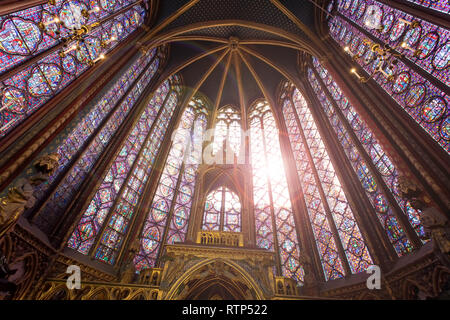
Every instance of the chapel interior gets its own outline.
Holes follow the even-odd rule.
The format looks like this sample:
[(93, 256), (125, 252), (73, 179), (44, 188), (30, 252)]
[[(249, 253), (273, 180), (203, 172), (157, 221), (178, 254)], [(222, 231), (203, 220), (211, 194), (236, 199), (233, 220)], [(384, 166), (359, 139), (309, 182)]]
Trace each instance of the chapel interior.
[(0, 300), (446, 300), (450, 298), (450, 70), (450, 2), (444, 0), (5, 0), (0, 2)]

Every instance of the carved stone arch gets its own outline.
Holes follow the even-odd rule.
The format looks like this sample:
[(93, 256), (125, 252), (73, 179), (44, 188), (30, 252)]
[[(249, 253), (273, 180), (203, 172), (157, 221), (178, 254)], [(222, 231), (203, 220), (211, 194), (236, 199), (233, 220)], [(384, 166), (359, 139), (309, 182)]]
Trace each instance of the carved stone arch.
[[(232, 296), (242, 300), (246, 299), (259, 300), (266, 298), (254, 278), (249, 273), (236, 263), (228, 259), (216, 258), (204, 260), (196, 264), (183, 273), (184, 274), (175, 281), (163, 298), (165, 300), (175, 300), (199, 297), (201, 293), (213, 286), (219, 286), (222, 288), (230, 288)], [(210, 295), (216, 298), (219, 293), (213, 290)]]
[[(267, 101), (265, 97), (260, 97), (253, 100), (252, 103), (249, 104), (248, 113), (247, 112), (248, 116), (249, 116), (253, 109), (256, 108), (257, 104), (260, 103), (268, 103), (270, 108), (273, 114), (274, 111), (272, 107), (268, 101)], [(246, 119), (247, 121), (248, 123), (250, 119)]]
[(159, 293), (157, 290), (153, 290), (150, 294), (150, 299), (152, 300), (156, 300), (158, 299)]
[(111, 299), (124, 300), (130, 300), (130, 297), (133, 296), (134, 292), (129, 288), (122, 288), (118, 294), (115, 296), (117, 297), (111, 296)]
[[(244, 173), (241, 167), (235, 166), (224, 167), (219, 165), (213, 165), (202, 171), (198, 178), (202, 187), (202, 189), (198, 199), (197, 209), (198, 207), (197, 218), (198, 220), (196, 224), (197, 231), (201, 230), (201, 226), (203, 222), (205, 202), (208, 195), (221, 186), (225, 186), (237, 195), (241, 204), (241, 219), (246, 207), (246, 201), (245, 180)], [(242, 219), (241, 221), (241, 227), (243, 230)]]
[(409, 278), (405, 280), (404, 281), (402, 285), (402, 299), (409, 300), (419, 300), (419, 299), (432, 296), (432, 294), (429, 290), (429, 288), (426, 288), (417, 281)]
[(317, 48), (321, 44), (313, 41), (308, 37), (303, 38), (293, 34), (285, 30), (264, 24), (242, 20), (220, 20), (216, 21), (206, 21), (199, 23), (195, 23), (176, 28), (162, 33), (156, 36), (150, 35), (144, 38), (140, 41), (148, 48), (156, 47), (162, 44), (170, 43), (176, 40), (177, 36), (183, 35), (187, 33), (192, 34), (196, 31), (213, 28), (219, 28), (229, 26), (238, 26), (265, 32), (284, 38), (284, 41), (273, 41), (274, 45), (278, 42), (282, 42), (278, 45), (296, 45), (298, 49), (309, 53), (322, 56), (321, 52), (326, 52), (326, 48)]
[(128, 294), (125, 298), (122, 299), (126, 300), (147, 300), (149, 299), (146, 294), (144, 290), (145, 289), (139, 289), (139, 290), (129, 293)]
[(203, 176), (205, 184), (205, 194), (207, 194), (221, 186), (225, 186), (237, 194), (242, 202), (241, 194), (243, 191), (243, 174), (241, 169), (236, 167), (230, 168), (221, 168), (218, 166), (214, 166), (208, 169)]
[(222, 106), (218, 109), (218, 113), (219, 113), (223, 110), (227, 108), (231, 108), (237, 113), (241, 114), (241, 112), (239, 108), (233, 104), (227, 103), (229, 104), (226, 104)]
[(14, 295), (14, 299), (23, 299), (30, 290), (32, 284), (34, 283), (38, 269), (39, 261), (38, 255), (34, 252), (29, 252), (10, 261), (9, 266), (12, 270), (17, 269), (16, 273), (10, 276), (8, 280), (16, 284), (17, 288)]
[(9, 234), (7, 234), (0, 239), (0, 250), (5, 256), (7, 261), (9, 261), (11, 257), (13, 252), (14, 252), (13, 248), (14, 248), (13, 240), (11, 238)]
[(89, 294), (93, 289), (93, 287), (89, 286), (83, 286), (82, 288), (78, 290), (74, 290), (73, 299), (76, 300), (82, 300), (84, 296), (89, 295)]
[(126, 300), (150, 300), (145, 294), (144, 292), (139, 292), (139, 293), (134, 295), (128, 299)]
[(432, 279), (432, 283), (434, 296), (436, 296), (440, 295), (443, 291), (448, 290), (449, 290), (448, 285), (449, 287), (450, 277), (450, 270), (449, 268), (444, 266), (438, 265), (433, 271)]
[(280, 82), (277, 86), (277, 87), (275, 95), (275, 102), (278, 106), (281, 111), (282, 111), (282, 103), (284, 98), (282, 98), (283, 93), (288, 92), (287, 95), (292, 95), (295, 85), (287, 79), (284, 79), (280, 81)]
[(49, 289), (49, 291), (42, 296), (41, 296), (40, 300), (71, 300), (71, 296), (70, 292), (65, 284), (60, 284), (58, 285), (53, 287)]

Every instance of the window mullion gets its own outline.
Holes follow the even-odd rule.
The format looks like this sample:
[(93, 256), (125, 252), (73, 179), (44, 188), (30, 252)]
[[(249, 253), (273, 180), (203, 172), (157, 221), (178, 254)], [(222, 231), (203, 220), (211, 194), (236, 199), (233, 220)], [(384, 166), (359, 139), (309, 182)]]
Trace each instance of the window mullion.
[(296, 108), (294, 108), (295, 105), (291, 96), (290, 101), (293, 107), (292, 108), (302, 140), (304, 141), (305, 149), (309, 161), (312, 169), (317, 188), (318, 188), (321, 199), (326, 212), (326, 216), (331, 229), (332, 229), (333, 233), (332, 235), (336, 244), (338, 251), (340, 257), (344, 268), (347, 275), (352, 274), (348, 260), (346, 256), (345, 251), (340, 240), (338, 230), (336, 226), (323, 189), (321, 181), (319, 176), (308, 144), (304, 133), (301, 124)]

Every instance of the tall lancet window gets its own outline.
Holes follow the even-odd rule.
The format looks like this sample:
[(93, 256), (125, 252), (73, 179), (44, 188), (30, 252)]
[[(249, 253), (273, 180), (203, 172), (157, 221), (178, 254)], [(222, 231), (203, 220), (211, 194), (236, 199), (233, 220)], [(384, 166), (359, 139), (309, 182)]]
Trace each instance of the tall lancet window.
[(450, 14), (450, 2), (447, 0), (406, 0), (406, 1), (428, 8), (445, 13)]
[(151, 205), (142, 229), (140, 250), (134, 261), (137, 270), (155, 266), (162, 246), (167, 243), (181, 242), (185, 240), (190, 214), (196, 179), (197, 169), (201, 161), (203, 137), (207, 124), (207, 112), (205, 104), (201, 98), (194, 98), (189, 103), (182, 115), (179, 126), (172, 137), (172, 144)]
[[(241, 118), (240, 113), (233, 106), (227, 106), (220, 109), (216, 121), (213, 148), (213, 153), (218, 161), (215, 163), (224, 164), (229, 164), (228, 160), (234, 161), (234, 155), (239, 156), (241, 144)], [(220, 150), (225, 153), (217, 154)]]
[[(0, 17), (0, 73), (1, 77), (0, 86), (0, 138), (6, 135), (87, 70), (104, 56), (108, 57), (108, 53), (140, 26), (144, 21), (146, 13), (142, 3), (134, 3), (137, 1), (112, 1), (110, 6), (107, 1), (72, 0), (68, 1), (57, 0), (54, 5), (49, 2), (5, 15)], [(88, 25), (90, 30), (82, 42), (64, 41), (71, 35), (73, 27), (80, 29), (82, 25)], [(22, 64), (24, 68), (15, 68)], [(87, 16), (83, 15), (87, 11)]]
[[(405, 223), (410, 223), (419, 237), (424, 237), (424, 231), (419, 219), (419, 212), (412, 208), (409, 202), (401, 198), (397, 190), (398, 173), (397, 169), (385, 152), (368, 126), (345, 97), (341, 90), (326, 69), (321, 66), (317, 59), (313, 56), (313, 63), (317, 71), (316, 74), (312, 69), (308, 69), (308, 77), (313, 88), (339, 139), (373, 206), (398, 254), (402, 255), (412, 250), (411, 244), (404, 232), (398, 219), (394, 213), (393, 207), (400, 207), (396, 211), (401, 215), (405, 215)], [(391, 204), (387, 197), (395, 199), (396, 204)], [(382, 179), (375, 179), (374, 174), (380, 177)], [(364, 159), (368, 160), (372, 163), (367, 163)], [(348, 131), (353, 131), (354, 135)], [(318, 75), (320, 79), (315, 76)]]
[(279, 132), (269, 104), (263, 100), (255, 103), (250, 112), (250, 136), (251, 162), (253, 178), (253, 195), (257, 245), (262, 248), (276, 251), (281, 273), (285, 276), (290, 277), (301, 283), (304, 279), (304, 271), (299, 262), (300, 251), (297, 233), (288, 187), (285, 170), (280, 147)]
[(241, 203), (237, 194), (225, 186), (221, 186), (208, 194), (205, 201), (204, 214), (202, 226), (202, 230), (213, 231), (241, 232)]
[[(34, 221), (43, 232), (50, 233), (84, 180), (110, 142), (116, 131), (123, 123), (128, 114), (136, 107), (136, 103), (152, 79), (159, 66), (159, 58), (155, 56), (156, 50), (152, 50), (142, 55), (126, 69), (120, 77), (111, 83), (108, 89), (80, 112), (76, 118), (70, 122), (66, 129), (54, 139), (61, 142), (44, 150), (43, 153), (57, 152), (60, 156), (59, 168), (49, 179), (47, 183), (39, 186), (39, 194), (35, 196), (40, 200), (46, 196), (48, 197), (40, 209), (36, 208), (39, 212)], [(58, 178), (62, 178), (57, 187), (53, 189)]]
[(286, 92), (283, 97), (283, 113), (303, 193), (303, 194), (326, 280), (344, 277), (348, 272), (355, 273), (363, 271), (372, 264), (372, 260), (340, 181), (338, 177), (333, 164), (307, 104), (300, 92), (296, 88), (294, 91)]
[(95, 258), (111, 264), (114, 264), (130, 225), (134, 218), (134, 213), (152, 169), (156, 157), (175, 108), (178, 102), (178, 89), (171, 87), (170, 80), (166, 80), (156, 91), (132, 129), (126, 138), (88, 206), (85, 210), (69, 241), (68, 246), (84, 254), (94, 252)]
[[(433, 23), (411, 15), (374, 0), (363, 0), (357, 1), (339, 0), (337, 4), (337, 15), (329, 20), (330, 33), (333, 39), (350, 54), (366, 73), (371, 74), (380, 69), (372, 79), (385, 90), (408, 115), (413, 119), (445, 150), (450, 154), (450, 119), (448, 87), (450, 83), (449, 65), (450, 61), (450, 31)], [(373, 40), (379, 44), (393, 47), (405, 56), (398, 59), (396, 65), (389, 66), (380, 59), (370, 48), (369, 42)], [(364, 71), (358, 71), (359, 76), (363, 76)]]

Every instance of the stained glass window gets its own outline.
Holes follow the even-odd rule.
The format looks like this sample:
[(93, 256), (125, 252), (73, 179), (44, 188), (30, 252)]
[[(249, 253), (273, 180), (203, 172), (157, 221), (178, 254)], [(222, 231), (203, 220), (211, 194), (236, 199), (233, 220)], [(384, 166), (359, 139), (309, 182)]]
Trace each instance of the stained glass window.
[[(333, 83), (327, 87), (329, 91), (336, 90), (338, 94), (330, 92), (336, 104), (331, 103), (325, 93), (325, 86), (321, 85), (312, 70), (308, 69), (308, 78), (318, 98), (350, 161), (378, 216), (398, 254), (404, 254), (411, 251), (411, 246), (393, 212), (386, 197), (380, 189), (372, 173), (371, 167), (363, 159), (370, 159), (382, 178), (388, 190), (394, 198), (420, 237), (424, 236), (424, 231), (419, 219), (419, 213), (412, 208), (409, 203), (400, 197), (397, 193), (396, 188), (398, 177), (398, 172), (395, 166), (385, 152), (368, 126), (345, 97), (340, 89), (326, 69), (321, 66), (314, 56), (313, 63), (319, 75), (324, 83)], [(358, 140), (354, 141), (348, 129), (352, 130)], [(365, 152), (357, 148), (355, 142), (364, 148)], [(347, 127), (344, 122), (348, 123)]]
[[(352, 273), (357, 273), (365, 270), (372, 262), (371, 256), (359, 229), (357, 222), (324, 143), (307, 103), (296, 87), (291, 94), (285, 96), (283, 103), (283, 113), (296, 165), (317, 247), (326, 279), (334, 279), (343, 277), (346, 273), (343, 263), (347, 263)], [(344, 253), (338, 251), (341, 246)]]
[(424, 7), (428, 8), (445, 13), (450, 13), (450, 2), (447, 0), (405, 0), (407, 1)]
[[(450, 112), (448, 106), (450, 102), (450, 97), (446, 93), (410, 67), (404, 62), (399, 60), (394, 70), (385, 68), (384, 73), (379, 73), (373, 78), (402, 108), (406, 112), (448, 152), (450, 153)], [(352, 49), (350, 51), (352, 55), (358, 54), (356, 60), (362, 68), (371, 75), (380, 61), (374, 57), (373, 53), (362, 41), (367, 37), (340, 16), (337, 16), (329, 21), (331, 36), (343, 47), (347, 46), (352, 38)], [(439, 48), (439, 50), (430, 51), (437, 57), (445, 57), (447, 62), (439, 58), (443, 65), (448, 65), (449, 54), (441, 52)], [(393, 75), (394, 81), (388, 81), (385, 75)], [(382, 22), (384, 27), (387, 28), (386, 16)], [(423, 65), (432, 66), (431, 62), (427, 60)], [(444, 33), (441, 33), (438, 39), (444, 39)], [(442, 71), (447, 73), (449, 68), (445, 67)], [(372, 32), (381, 33), (372, 29)], [(389, 16), (394, 17), (393, 12)], [(447, 37), (449, 32), (445, 31)], [(447, 44), (442, 44), (442, 46), (447, 46)], [(449, 79), (447, 75), (445, 79)]]
[[(105, 10), (105, 1), (102, 1), (99, 6), (96, 1), (82, 0), (57, 0), (55, 5), (47, 3), (5, 15), (0, 17), (0, 74), (29, 59), (34, 56), (43, 52), (61, 43), (63, 38), (71, 34), (73, 28), (79, 28), (83, 25), (91, 25), (95, 23), (103, 23), (112, 19), (111, 15), (132, 6), (137, 1), (108, 1), (111, 5), (109, 10)], [(145, 14), (142, 9), (135, 6), (136, 10), (128, 17), (132, 19), (125, 23), (128, 24), (135, 24), (143, 18), (135, 15)], [(109, 30), (118, 34), (124, 23), (114, 25), (115, 30)], [(88, 12), (88, 16), (83, 15), (84, 11)]]
[(226, 187), (222, 186), (212, 191), (207, 196), (205, 201), (204, 214), (202, 226), (202, 230), (214, 231), (241, 232), (241, 203), (237, 194), (228, 188)]
[[(238, 156), (240, 152), (241, 140), (241, 117), (239, 112), (232, 106), (227, 106), (220, 109), (216, 121), (213, 148), (213, 154), (217, 154), (220, 149), (226, 154), (219, 154), (218, 160), (216, 163), (224, 164), (225, 163), (229, 164), (228, 161), (229, 159), (233, 160), (233, 154)], [(233, 153), (230, 156), (227, 152)], [(228, 158), (225, 161), (224, 157)]]
[(134, 216), (134, 211), (142, 193), (167, 128), (178, 100), (178, 93), (170, 87), (170, 83), (168, 79), (156, 90), (152, 98), (127, 137), (84, 213), (79, 223), (68, 242), (68, 246), (84, 254), (88, 254), (96, 239), (98, 244), (95, 253), (95, 258), (113, 264), (121, 247), (130, 222)]
[[(45, 4), (0, 17), (0, 74), (3, 74), (0, 83), (1, 96), (0, 115), (0, 137), (4, 136), (26, 118), (37, 110), (84, 72), (104, 54), (110, 51), (144, 22), (145, 10), (140, 4), (127, 6), (131, 1), (112, 1), (111, 10), (104, 9), (104, 5), (100, 5), (100, 10), (90, 13), (89, 18), (74, 18), (83, 10), (91, 11), (91, 1), (83, 0), (76, 0), (64, 1), (58, 0), (55, 5)], [(76, 27), (77, 21), (91, 24), (95, 22), (100, 24), (93, 28), (83, 42), (77, 45), (70, 42), (67, 48), (56, 47), (60, 41), (57, 35), (65, 36), (69, 32), (69, 28)], [(35, 59), (16, 72), (13, 68), (26, 60), (30, 60), (33, 55)], [(61, 22), (58, 26), (49, 22), (55, 20), (56, 15)], [(46, 24), (44, 31), (39, 27), (40, 23)]]
[[(133, 64), (127, 70), (90, 108), (85, 108), (68, 126), (65, 131), (58, 135), (55, 141), (61, 141), (44, 152), (56, 152), (61, 156), (60, 165), (55, 173), (51, 176), (46, 184), (40, 186), (37, 198), (39, 199), (45, 196), (47, 191), (59, 177), (63, 177), (56, 189), (48, 198), (45, 205), (40, 212), (35, 222), (42, 230), (48, 232), (55, 227), (54, 223), (58, 220), (59, 215), (63, 212), (79, 187), (109, 143), (114, 134), (134, 106), (136, 102), (153, 77), (159, 65), (159, 59), (152, 60), (155, 54), (154, 50), (141, 57)], [(85, 149), (77, 160), (73, 163), (77, 154), (81, 149)]]
[(300, 249), (297, 234), (285, 171), (284, 165), (281, 153), (278, 128), (269, 105), (266, 101), (260, 101), (255, 103), (250, 112), (250, 151), (253, 180), (253, 196), (257, 246), (269, 250), (276, 251), (279, 255), (279, 259), (283, 275), (294, 279), (299, 282), (304, 281), (304, 271), (299, 262)]
[(140, 249), (134, 260), (137, 271), (145, 268), (154, 267), (163, 243), (171, 244), (177, 242), (183, 242), (186, 235), (195, 186), (197, 169), (202, 157), (202, 151), (203, 135), (206, 129), (208, 112), (205, 104), (201, 98), (194, 98), (189, 103), (183, 113), (178, 127), (172, 139), (172, 144), (153, 199), (150, 210), (147, 215), (141, 236), (141, 244)]
[[(432, 23), (410, 15), (373, 0), (361, 0), (355, 1), (350, 9), (345, 10), (345, 6), (338, 7), (339, 12), (348, 19), (362, 28), (368, 33), (392, 47), (394, 47), (402, 42), (406, 42), (408, 46), (404, 48), (399, 46), (396, 50), (402, 53), (411, 61), (421, 68), (427, 73), (441, 81), (448, 86), (450, 83), (450, 75), (448, 67), (450, 59), (449, 54), (449, 45), (450, 30), (437, 26)], [(380, 25), (384, 28), (378, 29), (367, 23), (368, 17), (371, 17), (370, 11), (377, 10), (380, 14)], [(352, 11), (353, 6), (359, 8), (363, 7), (372, 8), (364, 14), (358, 14), (358, 11)], [(414, 51), (408, 48), (420, 49), (422, 51), (416, 56), (414, 56)], [(414, 22), (419, 24), (417, 26), (408, 25)], [(349, 39), (349, 28), (345, 39)]]

